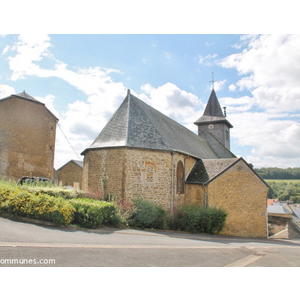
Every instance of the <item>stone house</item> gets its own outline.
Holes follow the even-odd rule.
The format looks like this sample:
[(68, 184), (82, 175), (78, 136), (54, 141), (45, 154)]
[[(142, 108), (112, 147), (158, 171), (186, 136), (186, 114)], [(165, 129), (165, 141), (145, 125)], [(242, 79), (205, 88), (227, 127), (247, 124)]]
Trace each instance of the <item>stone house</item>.
[(45, 105), (32, 97), (25, 92), (0, 99), (0, 177), (16, 180), (23, 176), (38, 176), (53, 179), (55, 142), (57, 118), (49, 111)]
[(56, 171), (56, 175), (57, 173), (59, 183), (64, 186), (72, 186), (75, 188), (81, 188), (82, 178), (83, 162), (78, 160), (71, 160), (58, 169)]
[(242, 158), (238, 158), (230, 151), (229, 132), (232, 126), (227, 120), (222, 111), (214, 90), (213, 89), (203, 116), (194, 123), (198, 126), (198, 135), (154, 109), (133, 95), (128, 91), (127, 97), (89, 148), (85, 149), (82, 153), (84, 157), (83, 178), (83, 190), (101, 189), (104, 194), (110, 193), (117, 197), (132, 199), (141, 197), (160, 204), (173, 214), (180, 205), (191, 203), (200, 205), (204, 207), (214, 207), (226, 209), (228, 216), (222, 234), (238, 236), (267, 237), (267, 220), (266, 207), (268, 186), (255, 172), (251, 166)]

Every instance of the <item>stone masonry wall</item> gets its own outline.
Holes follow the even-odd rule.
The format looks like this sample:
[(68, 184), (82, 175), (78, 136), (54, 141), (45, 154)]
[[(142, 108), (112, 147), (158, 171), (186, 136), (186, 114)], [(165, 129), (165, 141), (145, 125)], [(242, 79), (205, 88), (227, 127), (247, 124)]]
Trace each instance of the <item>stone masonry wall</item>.
[(115, 149), (100, 149), (90, 150), (85, 153), (84, 161), (82, 187), (83, 190), (99, 194), (99, 195), (104, 197), (106, 193), (107, 194), (112, 194), (116, 197), (124, 197), (124, 167), (125, 148), (117, 148)]
[[(126, 172), (125, 193), (125, 197), (132, 199), (141, 197), (144, 199), (152, 201), (163, 206), (167, 211), (171, 210), (172, 171), (172, 156), (171, 152), (150, 150), (134, 149), (127, 149), (125, 166)], [(186, 194), (186, 190), (182, 193), (178, 193), (177, 184), (177, 176), (176, 172), (178, 162), (181, 161), (185, 167), (185, 176), (186, 178), (194, 165), (195, 159), (179, 153), (174, 153), (173, 160), (173, 207), (174, 211), (185, 202)]]
[(225, 226), (221, 234), (237, 236), (252, 237), (267, 237), (267, 215), (266, 211), (267, 193), (268, 188), (253, 172), (243, 161), (239, 161), (232, 167), (210, 183), (208, 186), (208, 206), (211, 207), (223, 208), (228, 214)]
[(74, 163), (72, 162), (70, 162), (59, 170), (57, 170), (58, 180), (63, 183), (61, 184), (64, 186), (73, 186), (74, 184), (74, 182), (78, 182), (81, 189), (82, 185), (82, 168)]
[(170, 152), (135, 149), (127, 149), (126, 154), (125, 169), (126, 167), (125, 192), (124, 197), (130, 199), (142, 198), (161, 205), (168, 210), (170, 209), (171, 187), (171, 168), (172, 158)]
[(5, 100), (0, 101), (0, 177), (4, 177), (16, 180), (23, 176), (39, 176), (52, 178), (53, 174), (56, 126), (56, 118), (46, 109), (44, 105), (15, 97)]
[(204, 188), (202, 185), (198, 184), (186, 184), (186, 187), (185, 200), (184, 204), (188, 204), (199, 205), (203, 207), (204, 207)]
[[(142, 198), (162, 205), (168, 212), (171, 208), (172, 169), (172, 157), (171, 152), (129, 148), (116, 148), (114, 149), (108, 149), (90, 150), (85, 154), (83, 176), (83, 190), (97, 190), (104, 195), (104, 181), (106, 185), (106, 193), (110, 193), (117, 197), (122, 197), (130, 199)], [(173, 209), (177, 208), (185, 202), (186, 191), (182, 194), (177, 193), (177, 176), (176, 171), (178, 162), (181, 160), (186, 167), (186, 177), (194, 165), (195, 159), (179, 153), (175, 153), (173, 157)]]

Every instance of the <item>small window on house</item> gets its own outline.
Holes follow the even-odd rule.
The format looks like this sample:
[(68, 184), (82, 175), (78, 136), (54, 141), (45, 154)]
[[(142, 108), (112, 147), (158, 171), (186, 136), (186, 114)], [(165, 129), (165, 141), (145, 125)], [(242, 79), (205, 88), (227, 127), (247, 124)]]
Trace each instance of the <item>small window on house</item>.
[(177, 165), (177, 174), (176, 172), (177, 178), (177, 193), (181, 194), (184, 193), (184, 169), (182, 161), (179, 161)]

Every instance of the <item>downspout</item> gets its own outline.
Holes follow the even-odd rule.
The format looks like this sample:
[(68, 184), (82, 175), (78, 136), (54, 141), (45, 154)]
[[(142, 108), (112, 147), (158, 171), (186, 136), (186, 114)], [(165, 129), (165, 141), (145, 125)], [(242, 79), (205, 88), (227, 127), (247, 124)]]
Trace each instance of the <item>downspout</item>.
[(172, 156), (171, 163), (172, 164), (171, 171), (171, 205), (170, 203), (171, 207), (170, 207), (171, 209), (171, 215), (173, 215), (173, 194), (174, 178), (174, 163), (173, 165), (174, 159), (174, 152), (171, 152), (171, 158)]

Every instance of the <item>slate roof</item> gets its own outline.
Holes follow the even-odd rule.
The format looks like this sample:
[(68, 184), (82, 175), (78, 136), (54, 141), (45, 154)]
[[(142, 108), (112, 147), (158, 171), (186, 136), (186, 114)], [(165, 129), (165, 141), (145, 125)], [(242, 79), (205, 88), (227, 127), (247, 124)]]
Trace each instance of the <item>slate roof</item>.
[(205, 140), (183, 126), (148, 105), (133, 95), (128, 90), (128, 94), (119, 108), (115, 113), (89, 148), (85, 149), (82, 153), (83, 156), (88, 150), (115, 147), (128, 147), (157, 150), (174, 151), (187, 154), (197, 158), (215, 159), (220, 158), (229, 158), (236, 157), (229, 151), (224, 151), (225, 147), (223, 147), (213, 149)]
[(203, 184), (208, 182), (223, 172), (240, 159), (238, 158), (231, 158), (227, 159), (205, 159), (201, 160), (201, 159), (196, 162), (187, 179), (186, 178), (186, 183), (199, 183)]
[(300, 207), (292, 207), (293, 214), (296, 218), (300, 219)]
[(239, 161), (243, 161), (260, 180), (268, 187), (268, 185), (255, 171), (242, 157), (238, 158), (214, 159), (201, 159), (196, 162), (186, 180), (186, 183), (195, 184), (208, 184), (222, 174), (229, 169)]
[(225, 118), (219, 102), (215, 92), (213, 88), (204, 112), (202, 117), (201, 117), (193, 124), (199, 125), (199, 124), (220, 123), (227, 123), (227, 124), (230, 128), (234, 128), (233, 127), (229, 121)]
[(223, 146), (224, 145), (209, 132), (207, 131), (205, 131), (201, 133), (200, 137), (201, 137), (205, 140), (215, 153), (218, 153), (218, 156), (226, 158), (227, 157), (236, 157), (230, 150)]

